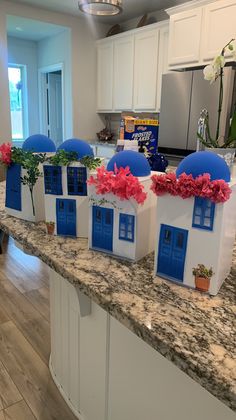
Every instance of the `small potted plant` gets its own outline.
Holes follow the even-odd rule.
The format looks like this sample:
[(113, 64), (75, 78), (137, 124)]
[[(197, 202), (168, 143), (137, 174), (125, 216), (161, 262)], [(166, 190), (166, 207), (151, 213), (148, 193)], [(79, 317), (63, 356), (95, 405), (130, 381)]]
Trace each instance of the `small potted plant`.
[(53, 235), (54, 233), (55, 223), (51, 221), (47, 222), (46, 223), (47, 232), (49, 235)]
[(212, 267), (211, 267), (208, 269), (206, 268), (204, 264), (198, 264), (197, 267), (194, 267), (192, 272), (195, 277), (195, 285), (196, 289), (204, 292), (208, 292), (212, 275), (214, 274), (213, 271)]

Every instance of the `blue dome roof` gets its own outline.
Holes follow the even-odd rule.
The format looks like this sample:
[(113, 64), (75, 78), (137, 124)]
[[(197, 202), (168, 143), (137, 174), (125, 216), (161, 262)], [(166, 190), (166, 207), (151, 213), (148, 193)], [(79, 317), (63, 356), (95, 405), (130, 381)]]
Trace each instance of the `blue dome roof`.
[(65, 141), (58, 147), (58, 150), (64, 150), (68, 152), (77, 152), (78, 159), (82, 158), (85, 156), (91, 156), (93, 157), (94, 155), (92, 147), (86, 142), (83, 140), (73, 138)]
[(56, 147), (54, 143), (51, 139), (44, 135), (40, 134), (36, 134), (27, 138), (24, 142), (21, 148), (25, 151), (30, 151), (38, 153), (54, 152), (56, 151)]
[(126, 151), (122, 151), (113, 156), (111, 160), (109, 161), (107, 166), (107, 170), (112, 171), (114, 171), (115, 165), (116, 163), (117, 168), (123, 167), (124, 168), (128, 166), (130, 168), (130, 172), (135, 176), (139, 177), (146, 176), (150, 175), (151, 171), (151, 169), (148, 161), (143, 154), (139, 153), (135, 151), (128, 150)]
[(221, 179), (227, 182), (231, 181), (230, 180), (230, 172), (225, 160), (216, 154), (212, 152), (204, 151), (199, 152), (195, 152), (189, 155), (180, 162), (177, 169), (176, 174), (178, 178), (182, 173), (186, 173), (187, 175), (192, 174), (193, 178), (194, 178), (205, 173), (209, 173), (211, 180), (217, 180)]

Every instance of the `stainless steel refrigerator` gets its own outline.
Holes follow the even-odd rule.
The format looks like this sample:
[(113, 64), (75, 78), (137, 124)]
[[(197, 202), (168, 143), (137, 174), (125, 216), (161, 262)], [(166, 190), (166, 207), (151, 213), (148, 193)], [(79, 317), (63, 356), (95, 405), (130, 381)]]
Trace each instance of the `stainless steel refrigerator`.
[[(174, 72), (163, 75), (162, 82), (161, 108), (160, 113), (159, 142), (159, 151), (179, 155), (185, 155), (192, 151), (196, 150), (197, 142), (197, 126), (200, 113), (203, 108), (207, 109), (209, 113), (209, 123), (212, 136), (215, 136), (217, 121), (217, 117), (219, 94), (219, 79), (211, 84), (204, 79), (202, 68), (192, 71)], [(222, 113), (220, 134), (223, 135), (227, 132), (230, 118), (235, 100), (235, 70), (231, 67), (224, 68), (224, 97)]]

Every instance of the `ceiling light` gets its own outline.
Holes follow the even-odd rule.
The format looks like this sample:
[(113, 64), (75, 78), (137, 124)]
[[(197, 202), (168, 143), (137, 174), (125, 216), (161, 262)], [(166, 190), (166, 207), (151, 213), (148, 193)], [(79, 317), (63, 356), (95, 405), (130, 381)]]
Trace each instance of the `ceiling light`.
[(122, 0), (79, 0), (79, 9), (83, 12), (93, 15), (98, 16), (109, 16), (116, 15), (122, 12)]

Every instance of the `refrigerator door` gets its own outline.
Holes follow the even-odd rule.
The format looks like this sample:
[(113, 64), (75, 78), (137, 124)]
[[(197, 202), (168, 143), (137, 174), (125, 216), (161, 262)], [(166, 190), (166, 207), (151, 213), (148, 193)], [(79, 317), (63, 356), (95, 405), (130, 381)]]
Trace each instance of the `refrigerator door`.
[(176, 72), (164, 75), (162, 79), (162, 89), (161, 102), (160, 121), (158, 145), (162, 147), (180, 149), (186, 149), (187, 144), (189, 117), (191, 90), (193, 71), (189, 71), (187, 72)]
[[(198, 120), (202, 109), (207, 109), (209, 114), (209, 122), (211, 137), (215, 139), (216, 132), (218, 113), (219, 91), (220, 87), (219, 83), (220, 81), (219, 77), (212, 85), (209, 81), (204, 80), (203, 71), (201, 70), (197, 70), (193, 72), (192, 96), (190, 112), (189, 127), (187, 147), (188, 150), (196, 150), (197, 140), (197, 135), (196, 137)], [(233, 70), (229, 67), (224, 69), (224, 100), (222, 109), (220, 129), (220, 134), (224, 136), (226, 123), (232, 99), (231, 74)]]

